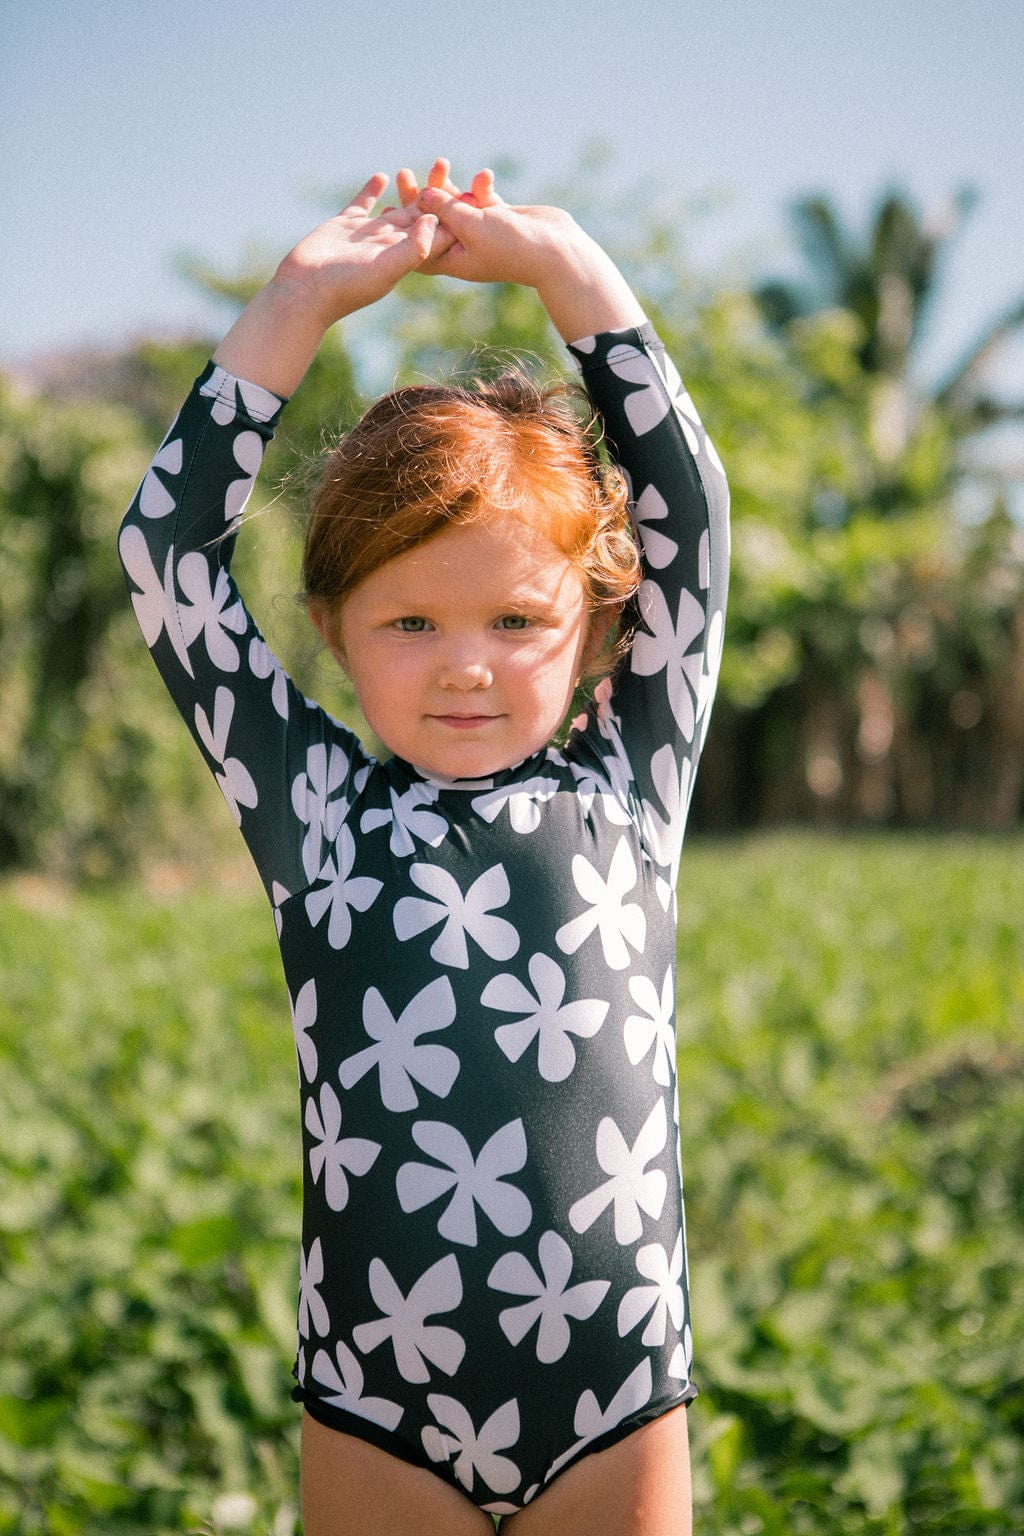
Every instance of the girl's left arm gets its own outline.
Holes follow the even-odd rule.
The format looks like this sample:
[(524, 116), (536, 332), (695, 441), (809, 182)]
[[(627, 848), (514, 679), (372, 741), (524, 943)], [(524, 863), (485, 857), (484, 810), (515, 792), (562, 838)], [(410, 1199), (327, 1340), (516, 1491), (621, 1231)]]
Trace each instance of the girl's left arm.
[(569, 346), (603, 422), (607, 446), (629, 485), (632, 511), (643, 558), (643, 578), (637, 600), (637, 621), (630, 650), (614, 677), (599, 685), (586, 733), (622, 792), (630, 799), (656, 864), (669, 868), (673, 886), (697, 765), (706, 734), (721, 661), (729, 565), (729, 493), (724, 471), (693, 402), (649, 322), (576, 340)]

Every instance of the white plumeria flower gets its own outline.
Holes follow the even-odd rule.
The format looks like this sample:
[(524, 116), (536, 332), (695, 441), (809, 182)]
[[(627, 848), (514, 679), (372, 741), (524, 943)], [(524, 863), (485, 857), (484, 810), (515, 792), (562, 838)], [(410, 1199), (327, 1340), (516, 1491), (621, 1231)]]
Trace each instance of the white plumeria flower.
[(248, 655), (249, 667), (254, 676), (261, 680), (272, 678), (271, 699), (274, 709), (281, 719), (287, 721), (289, 716), (288, 689), (288, 680), (285, 672), (262, 637), (257, 635), (250, 640)]
[(332, 948), (340, 950), (347, 945), (352, 933), (352, 910), (366, 913), (384, 886), (380, 880), (367, 876), (351, 876), (356, 860), (356, 843), (350, 828), (343, 824), (335, 844), (334, 857), (327, 859), (319, 877), (329, 883), (308, 893), (305, 899), (305, 908), (311, 925), (316, 927), (329, 909), (328, 940)]
[(665, 974), (660, 994), (652, 981), (647, 976), (635, 976), (630, 979), (629, 991), (643, 1014), (629, 1016), (624, 1022), (624, 1041), (630, 1062), (635, 1066), (653, 1049), (652, 1073), (654, 1081), (663, 1087), (671, 1083), (675, 1048), (673, 975), (670, 967)]
[(354, 1342), (362, 1353), (369, 1353), (387, 1340), (391, 1342), (397, 1367), (404, 1380), (420, 1385), (431, 1380), (428, 1362), (449, 1376), (455, 1374), (465, 1354), (465, 1342), (459, 1333), (448, 1327), (426, 1324), (426, 1317), (453, 1311), (462, 1302), (463, 1288), (458, 1263), (454, 1254), (448, 1253), (418, 1279), (406, 1298), (381, 1259), (372, 1259), (368, 1274), (371, 1296), (384, 1317), (357, 1326), (353, 1331)]
[[(350, 758), (340, 745), (332, 743), (329, 754), (325, 742), (316, 742), (307, 749), (305, 770), (296, 776), (291, 785), (291, 803), (296, 816), (308, 829), (302, 848), (303, 867), (309, 880), (315, 879), (320, 872), (323, 841), (333, 843), (349, 809), (347, 802), (340, 795), (350, 770)], [(362, 786), (357, 774), (355, 786), (357, 790)]]
[(451, 1463), (455, 1476), (468, 1493), (472, 1492), (477, 1475), (490, 1492), (507, 1495), (522, 1480), (519, 1470), (509, 1458), (498, 1453), (517, 1443), (521, 1431), (517, 1400), (510, 1400), (497, 1409), (477, 1432), (468, 1411), (457, 1400), (438, 1394), (428, 1394), (427, 1404), (442, 1430), (430, 1424), (420, 1432), (424, 1448), (433, 1463)]
[(532, 1298), (521, 1305), (504, 1309), (499, 1315), (500, 1326), (511, 1344), (517, 1347), (535, 1324), (539, 1323), (536, 1350), (538, 1361), (547, 1364), (554, 1363), (564, 1355), (569, 1346), (571, 1337), (568, 1319), (585, 1320), (594, 1314), (610, 1287), (610, 1282), (603, 1280), (583, 1282), (569, 1287), (573, 1261), (571, 1248), (557, 1232), (547, 1231), (539, 1238), (538, 1253), (541, 1274), (537, 1273), (524, 1254), (515, 1252), (504, 1255), (493, 1267), (488, 1277), (488, 1285), (497, 1290)]
[(528, 968), (535, 995), (515, 976), (507, 973), (491, 978), (481, 995), (481, 1002), (485, 1007), (522, 1015), (518, 1022), (499, 1026), (495, 1031), (495, 1042), (510, 1061), (517, 1062), (538, 1035), (538, 1070), (545, 1081), (560, 1082), (570, 1075), (576, 1063), (576, 1052), (570, 1036), (591, 1037), (600, 1029), (609, 1008), (607, 1000), (589, 999), (563, 1004), (566, 986), (565, 974), (557, 963), (542, 953), (537, 953), (530, 959)]
[(620, 1338), (632, 1331), (644, 1317), (650, 1314), (650, 1319), (641, 1337), (644, 1347), (662, 1346), (665, 1342), (669, 1318), (678, 1334), (683, 1326), (684, 1300), (681, 1282), (683, 1267), (682, 1236), (680, 1231), (670, 1260), (664, 1248), (657, 1243), (640, 1248), (636, 1255), (637, 1272), (653, 1283), (631, 1289), (623, 1296), (618, 1310), (617, 1325)]
[(574, 1430), (581, 1438), (554, 1461), (545, 1476), (546, 1482), (565, 1465), (579, 1455), (582, 1449), (600, 1436), (609, 1432), (646, 1406), (652, 1395), (653, 1381), (650, 1357), (645, 1357), (614, 1395), (607, 1409), (602, 1410), (594, 1392), (588, 1389), (579, 1397), (574, 1419)]
[(487, 870), (475, 880), (464, 897), (456, 880), (447, 870), (433, 865), (417, 864), (410, 866), (410, 880), (432, 898), (402, 897), (394, 908), (393, 919), (396, 936), (403, 942), (443, 922), (442, 932), (430, 948), (430, 955), (439, 963), (459, 969), (468, 969), (469, 959), (466, 936), (471, 937), (490, 958), (504, 961), (510, 959), (519, 949), (519, 933), (509, 921), (492, 915), (493, 909), (507, 905), (510, 897), (509, 881), (500, 862)]
[(652, 482), (644, 490), (634, 504), (634, 516), (639, 529), (646, 563), (651, 569), (663, 569), (671, 564), (679, 549), (678, 543), (650, 525), (667, 519), (668, 506), (664, 498)]
[(623, 970), (631, 963), (627, 943), (642, 954), (646, 938), (646, 919), (643, 908), (639, 904), (625, 902), (623, 897), (637, 886), (638, 874), (627, 839), (621, 836), (613, 854), (606, 882), (585, 856), (577, 854), (572, 859), (572, 872), (577, 891), (590, 904), (587, 911), (562, 926), (556, 933), (556, 942), (563, 953), (573, 954), (596, 929), (599, 933), (606, 962), (613, 970)]
[(700, 603), (686, 587), (680, 591), (676, 619), (672, 618), (662, 586), (646, 580), (639, 589), (638, 605), (641, 616), (651, 633), (638, 630), (634, 637), (630, 658), (630, 669), (637, 676), (653, 676), (666, 669), (666, 685), (669, 703), (678, 727), (687, 741), (692, 741), (696, 722), (695, 702), (700, 692), (703, 658), (699, 651), (691, 652), (691, 647), (704, 630), (705, 614)]
[(324, 1279), (324, 1265), (320, 1238), (316, 1238), (311, 1245), (308, 1256), (300, 1246), (300, 1274), (298, 1327), (301, 1337), (309, 1339), (311, 1325), (319, 1335), (326, 1335), (330, 1328), (329, 1312), (317, 1289)]
[(173, 511), (176, 504), (174, 497), (155, 472), (158, 468), (173, 476), (180, 474), (183, 462), (183, 442), (181, 438), (165, 441), (158, 451), (144, 477), (138, 494), (139, 512), (148, 519), (161, 519)]
[(660, 800), (665, 813), (645, 798), (642, 803), (645, 842), (656, 863), (670, 870), (670, 883), (675, 884), (684, 830), (693, 784), (693, 761), (689, 755), (680, 762), (670, 746), (664, 745), (655, 752), (651, 760), (651, 782)]
[(218, 567), (212, 587), (210, 565), (202, 555), (194, 551), (186, 554), (177, 565), (177, 582), (189, 603), (179, 605), (179, 621), (186, 644), (190, 647), (200, 634), (204, 636), (208, 658), (222, 672), (236, 672), (240, 664), (238, 647), (227, 632), (242, 636), (246, 628), (247, 620), (244, 607), (234, 590), (224, 569)]
[(472, 800), (472, 809), (488, 823), (494, 823), (504, 806), (508, 806), (511, 826), (516, 833), (527, 834), (533, 832), (540, 824), (541, 817), (540, 806), (554, 796), (558, 789), (558, 781), (549, 777), (535, 776), (521, 783), (501, 786)]
[(219, 686), (215, 693), (212, 725), (201, 706), (197, 702), (195, 709), (196, 728), (201, 740), (214, 761), (220, 764), (222, 772), (214, 774), (237, 825), (241, 820), (241, 807), (254, 808), (258, 802), (258, 793), (251, 775), (240, 759), (227, 756), (227, 743), (235, 706), (234, 696), (227, 687)]
[(189, 677), (195, 676), (178, 622), (174, 575), (174, 546), (167, 551), (163, 578), (156, 572), (142, 531), (134, 525), (124, 528), (119, 540), (119, 553), (125, 569), (139, 590), (131, 593), (131, 601), (146, 644), (152, 650), (161, 633), (165, 630), (175, 654)]
[(417, 1108), (419, 1101), (414, 1082), (443, 1099), (449, 1094), (461, 1067), (456, 1052), (434, 1043), (418, 1044), (419, 1037), (451, 1026), (456, 1016), (455, 997), (447, 977), (438, 977), (414, 996), (396, 1021), (381, 992), (370, 987), (363, 999), (363, 1023), (367, 1034), (377, 1043), (344, 1060), (337, 1071), (343, 1087), (352, 1088), (369, 1070), (379, 1069), (381, 1100), (388, 1111), (401, 1112)]
[(415, 838), (435, 848), (443, 841), (448, 829), (448, 823), (444, 817), (426, 808), (436, 802), (440, 792), (437, 785), (424, 782), (416, 782), (399, 795), (394, 788), (389, 789), (390, 809), (371, 809), (366, 811), (359, 822), (361, 831), (368, 832), (390, 824), (391, 832), (389, 847), (391, 853), (397, 857), (407, 857), (415, 852)]
[(270, 421), (282, 403), (281, 398), (264, 388), (249, 381), (239, 379), (220, 367), (215, 367), (209, 378), (200, 388), (200, 395), (213, 401), (210, 411), (211, 417), (218, 425), (229, 425), (234, 422), (238, 413), (238, 401), (250, 419), (262, 422)]
[(477, 1242), (476, 1208), (477, 1204), (501, 1234), (515, 1237), (526, 1230), (533, 1216), (528, 1196), (505, 1181), (508, 1175), (518, 1172), (527, 1164), (527, 1145), (522, 1120), (517, 1119), (500, 1128), (487, 1140), (475, 1161), (470, 1146), (459, 1131), (443, 1122), (418, 1122), (412, 1126), (412, 1137), (420, 1149), (441, 1165), (407, 1162), (398, 1169), (396, 1188), (401, 1209), (408, 1214), (418, 1210), (452, 1192), (451, 1199), (438, 1221), (438, 1232), (449, 1241), (475, 1246)]
[(309, 1152), (310, 1171), (315, 1185), (323, 1171), (325, 1197), (331, 1210), (340, 1211), (347, 1205), (349, 1194), (348, 1173), (361, 1177), (370, 1171), (381, 1150), (381, 1144), (360, 1137), (340, 1138), (342, 1112), (338, 1097), (326, 1081), (321, 1087), (318, 1107), (312, 1096), (306, 1100), (305, 1126), (315, 1141)]
[(404, 1413), (403, 1407), (386, 1399), (363, 1396), (364, 1374), (358, 1359), (340, 1340), (336, 1346), (334, 1361), (323, 1348), (318, 1350), (313, 1360), (312, 1373), (314, 1379), (330, 1391), (324, 1401), (390, 1430), (396, 1429)]
[(586, 1232), (609, 1204), (614, 1207), (614, 1229), (616, 1240), (623, 1246), (636, 1242), (643, 1233), (641, 1211), (656, 1219), (660, 1217), (667, 1191), (667, 1177), (661, 1169), (647, 1170), (646, 1165), (665, 1148), (667, 1137), (667, 1116), (663, 1099), (659, 1098), (639, 1133), (632, 1148), (628, 1146), (618, 1126), (609, 1116), (601, 1119), (596, 1136), (596, 1154), (599, 1165), (610, 1176), (608, 1180), (574, 1203), (569, 1212), (569, 1219), (574, 1231)]
[(301, 1070), (307, 1082), (312, 1083), (316, 1077), (318, 1065), (318, 1054), (316, 1045), (307, 1032), (316, 1024), (318, 1008), (315, 979), (310, 978), (300, 989), (294, 1001), (289, 997), (297, 1055)]

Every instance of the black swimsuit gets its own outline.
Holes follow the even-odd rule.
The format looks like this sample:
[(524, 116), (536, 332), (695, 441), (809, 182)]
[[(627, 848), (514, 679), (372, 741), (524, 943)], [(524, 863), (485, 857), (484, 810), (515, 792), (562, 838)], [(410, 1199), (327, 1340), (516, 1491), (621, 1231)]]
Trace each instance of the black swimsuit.
[(374, 761), (350, 732), (296, 692), (263, 642), (227, 572), (235, 529), (282, 402), (210, 364), (159, 451), (123, 524), (119, 545), (141, 627), (167, 685), (238, 819), (276, 912), (298, 1055), (305, 1162), (296, 1395), (316, 1419), (436, 1471), (494, 1514), (518, 1510), (569, 1463), (693, 1397), (675, 1079), (675, 883), (686, 813), (717, 674), (726, 594), (728, 497), (723, 473), (687, 395), (649, 326), (575, 342), (572, 349), (630, 487), (646, 563), (639, 624), (627, 663), (573, 728), (567, 742), (483, 781), (438, 781), (400, 760)]

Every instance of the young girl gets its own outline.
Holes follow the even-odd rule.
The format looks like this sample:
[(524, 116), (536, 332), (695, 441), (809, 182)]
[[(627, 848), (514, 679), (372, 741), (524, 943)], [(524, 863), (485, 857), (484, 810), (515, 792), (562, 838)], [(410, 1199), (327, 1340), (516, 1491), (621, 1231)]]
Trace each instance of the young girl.
[[(683, 827), (718, 668), (726, 590), (727, 494), (721, 468), (675, 372), (612, 260), (561, 210), (504, 205), (486, 171), (460, 196), (437, 161), (422, 191), (409, 171), (398, 173), (399, 207), (372, 214), (388, 178), (374, 175), (351, 204), (297, 245), (222, 342), (156, 456), (121, 530), (120, 550), (142, 631), (244, 834), (275, 910), (295, 1027), (303, 1123), (304, 1195), (295, 1397), (303, 1403), (302, 1504), (305, 1536), (471, 1536), (502, 1516), (514, 1536), (595, 1531), (607, 1536), (679, 1536), (691, 1528), (685, 1406), (693, 1397), (675, 1083), (675, 886)], [(310, 615), (392, 757), (377, 762), (343, 726), (301, 697), (274, 662), (227, 574), (235, 531), (276, 419), (331, 323), (382, 296), (411, 269), (533, 287), (578, 364), (622, 474), (603, 471), (562, 399), (513, 377), (481, 389), (405, 388), (374, 406), (329, 460), (310, 522), (304, 566)], [(607, 666), (611, 628), (636, 591), (630, 651), (556, 747), (578, 680)], [(627, 488), (642, 554), (623, 521)]]

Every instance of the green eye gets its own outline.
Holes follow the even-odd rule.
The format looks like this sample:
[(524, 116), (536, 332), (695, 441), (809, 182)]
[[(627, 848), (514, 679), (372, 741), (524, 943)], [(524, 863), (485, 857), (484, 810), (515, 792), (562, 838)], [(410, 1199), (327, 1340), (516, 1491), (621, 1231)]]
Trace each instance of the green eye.
[(395, 623), (400, 632), (408, 634), (422, 633), (428, 628), (427, 621), (419, 616), (409, 615), (398, 619)]
[(516, 614), (511, 614), (502, 617), (499, 621), (499, 625), (502, 629), (517, 631), (523, 630), (528, 627), (529, 621), (524, 615)]

